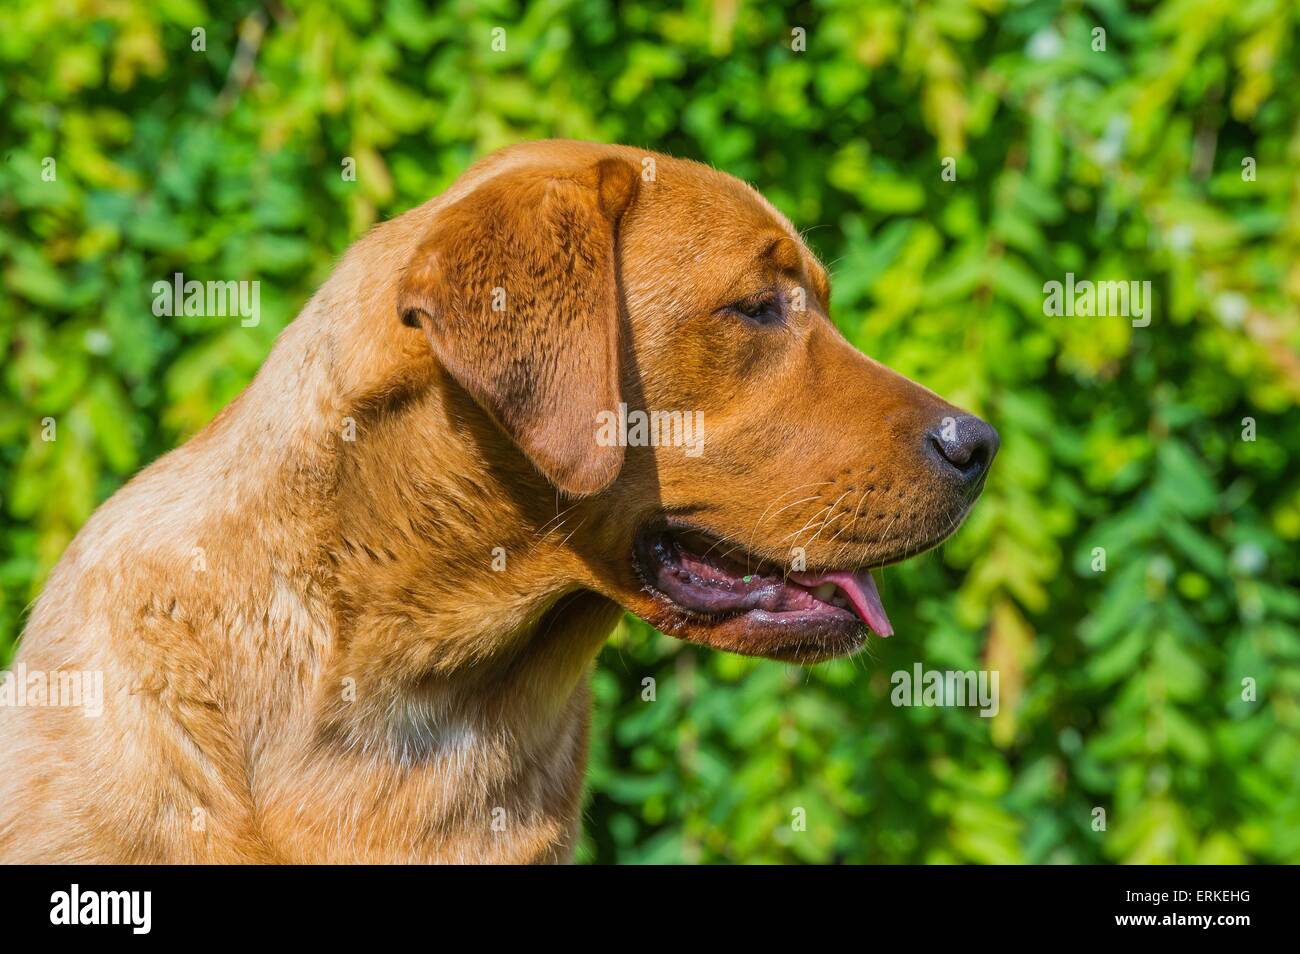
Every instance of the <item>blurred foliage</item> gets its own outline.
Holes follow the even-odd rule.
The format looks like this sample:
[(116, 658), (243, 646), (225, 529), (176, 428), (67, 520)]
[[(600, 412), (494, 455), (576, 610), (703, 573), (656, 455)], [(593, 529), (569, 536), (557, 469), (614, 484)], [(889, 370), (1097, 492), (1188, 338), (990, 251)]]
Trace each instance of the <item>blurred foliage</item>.
[[(598, 861), (1217, 862), (1300, 860), (1300, 352), (1300, 8), (1291, 0), (1091, 0), (827, 0), (811, 3), (543, 0), (537, 4), (355, 0), (251, 4), (10, 0), (0, 35), (0, 350), (3, 354), (0, 662), (10, 654), (27, 604), (78, 526), (132, 472), (204, 425), (248, 381), (277, 334), (363, 229), (442, 190), (474, 159), (510, 141), (553, 136), (627, 142), (700, 159), (753, 182), (799, 225), (836, 275), (834, 316), (857, 346), (996, 423), (1004, 447), (984, 499), (963, 531), (941, 551), (886, 573), (884, 595), (899, 634), (864, 657), (805, 670), (696, 650), (628, 621), (600, 658), (584, 857)], [(150, 285), (178, 270), (198, 278), (261, 279), (263, 323), (152, 316)], [(889, 674), (921, 662), (928, 668), (997, 668), (1002, 674), (1002, 712), (890, 706)], [(1120, 318), (1044, 318), (1042, 284), (1065, 276), (1153, 281), (1156, 309), (1147, 329)], [(40, 440), (43, 418), (57, 420), (58, 441)], [(1242, 701), (1242, 679), (1256, 680), (1258, 701)], [(806, 31), (806, 53), (791, 50), (793, 27)], [(356, 159), (356, 182), (339, 175), (344, 156)], [(56, 159), (57, 180), (42, 180), (44, 157)], [(1106, 810), (1107, 831), (1093, 831), (1093, 808)], [(492, 51), (495, 27), (505, 27), (506, 51)]]

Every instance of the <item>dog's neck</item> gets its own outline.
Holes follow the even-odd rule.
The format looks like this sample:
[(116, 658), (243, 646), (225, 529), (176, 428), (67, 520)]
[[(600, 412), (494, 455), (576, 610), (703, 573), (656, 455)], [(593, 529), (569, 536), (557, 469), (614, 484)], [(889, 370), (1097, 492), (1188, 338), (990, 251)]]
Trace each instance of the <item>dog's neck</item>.
[[(622, 612), (614, 603), (575, 586), (574, 558), (561, 544), (583, 513), (555, 494), (479, 408), (433, 364), (421, 338), (396, 324), (364, 342), (330, 340), (352, 330), (329, 315), (329, 285), (284, 336), (236, 415), (243, 442), (258, 433), (290, 449), (282, 460), (284, 500), (266, 508), (294, 520), (309, 515), (314, 529), (267, 526), (268, 540), (284, 539), (285, 576), (296, 576), (317, 604), (313, 614), (330, 621), (304, 718), (297, 718), (297, 752), (282, 760), (283, 785), (296, 787), (299, 810), (280, 825), (282, 832), (300, 831), (311, 813), (356, 813), (398, 786), (436, 815), (429, 857), (453, 857), (467, 845), (504, 858), (563, 857), (574, 837), (586, 743), (586, 672)], [(518, 835), (506, 840), (489, 827), (498, 808)], [(445, 827), (452, 818), (470, 819), (465, 837)], [(320, 413), (294, 415), (290, 404), (306, 400)], [(350, 366), (333, 363), (338, 354), (349, 354)]]
[[(576, 589), (562, 541), (579, 518), (529, 471), (527, 464), (455, 385), (435, 373), (432, 380), (406, 394), (391, 395), (383, 408), (368, 409), (357, 424), (367, 432), (339, 456), (339, 480), (331, 508), (335, 519), (324, 555), (333, 570), (338, 647), (332, 679), (355, 679), (358, 704), (331, 713), (354, 727), (383, 720), (389, 733), (415, 732), (427, 743), (437, 741), (440, 716), (457, 725), (493, 723), (518, 735), (550, 731), (552, 721), (563, 712), (618, 613), (611, 604)], [(503, 463), (513, 460), (519, 469), (503, 472)]]

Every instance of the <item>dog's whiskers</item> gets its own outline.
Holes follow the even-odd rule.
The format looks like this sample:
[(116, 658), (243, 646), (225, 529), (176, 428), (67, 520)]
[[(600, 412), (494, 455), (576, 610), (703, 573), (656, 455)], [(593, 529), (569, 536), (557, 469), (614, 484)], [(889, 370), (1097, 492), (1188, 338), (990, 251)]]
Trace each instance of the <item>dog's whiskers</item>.
[(853, 518), (840, 529), (831, 539), (828, 543), (832, 543), (847, 529), (857, 525), (858, 518), (863, 504), (871, 492), (865, 489), (860, 495), (858, 503), (855, 508)]
[(551, 518), (541, 525), (536, 532), (536, 536), (544, 540), (552, 531), (558, 528), (550, 526), (558, 521), (563, 522), (563, 519), (580, 505), (581, 500), (558, 512)]
[(821, 514), (829, 512), (830, 505), (819, 509), (805, 524), (802, 528), (789, 534), (782, 538), (782, 542), (786, 541), (793, 537), (797, 537), (812, 528), (815, 523), (821, 525), (817, 522), (821, 519)]
[(838, 499), (831, 504), (829, 516), (823, 521), (812, 538), (808, 541), (807, 546), (811, 546), (836, 517), (835, 511), (839, 504), (851, 491), (845, 491)]
[[(786, 497), (811, 487), (824, 487), (834, 481), (827, 480), (823, 481), (808, 482), (786, 490), (771, 501), (757, 520), (749, 533), (750, 549), (753, 550), (753, 542), (763, 522), (769, 518), (769, 514), (774, 506)], [(820, 498), (820, 494), (815, 494), (784, 506), (770, 516), (774, 518), (791, 507)]]

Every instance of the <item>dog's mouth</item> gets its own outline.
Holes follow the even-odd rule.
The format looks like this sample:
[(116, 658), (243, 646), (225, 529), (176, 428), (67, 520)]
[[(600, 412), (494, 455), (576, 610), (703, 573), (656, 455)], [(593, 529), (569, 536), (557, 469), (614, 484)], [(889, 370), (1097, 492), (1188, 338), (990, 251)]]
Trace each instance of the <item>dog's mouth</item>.
[(754, 625), (786, 631), (837, 632), (860, 631), (863, 626), (880, 637), (888, 637), (893, 631), (870, 570), (838, 569), (794, 571), (735, 548), (701, 531), (682, 527), (658, 527), (645, 529), (636, 537), (636, 559), (643, 581), (653, 594), (700, 622), (721, 622), (742, 617)]

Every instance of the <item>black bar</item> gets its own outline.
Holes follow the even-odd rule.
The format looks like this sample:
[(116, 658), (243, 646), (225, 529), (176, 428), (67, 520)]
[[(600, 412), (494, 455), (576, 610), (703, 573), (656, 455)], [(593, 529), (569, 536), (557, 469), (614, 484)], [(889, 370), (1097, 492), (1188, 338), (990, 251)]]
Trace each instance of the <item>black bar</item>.
[[(1201, 938), (1223, 946), (1261, 929), (1271, 934), (1295, 927), (1295, 870), (1283, 867), (985, 867), (892, 867), (784, 868), (768, 867), (548, 868), (100, 868), (60, 866), (0, 869), (6, 937), (75, 935), (133, 942), (147, 938), (245, 941), (374, 939), (376, 930), (426, 932), (429, 946), (466, 944), (465, 931), (485, 942), (508, 930), (532, 930), (538, 942), (564, 935), (596, 940), (582, 933), (605, 921), (634, 935), (671, 929), (680, 940), (721, 929), (736, 936), (797, 929), (861, 931), (864, 946), (878, 927), (915, 932), (917, 941), (1044, 939), (1043, 930), (1060, 940), (1108, 935), (1166, 939), (1178, 944)], [(74, 883), (85, 916), (101, 906), (100, 892), (150, 892), (148, 933), (134, 931), (143, 924), (144, 896), (113, 896), (101, 908), (121, 911), (118, 925), (52, 924), (52, 916), (68, 919)]]

